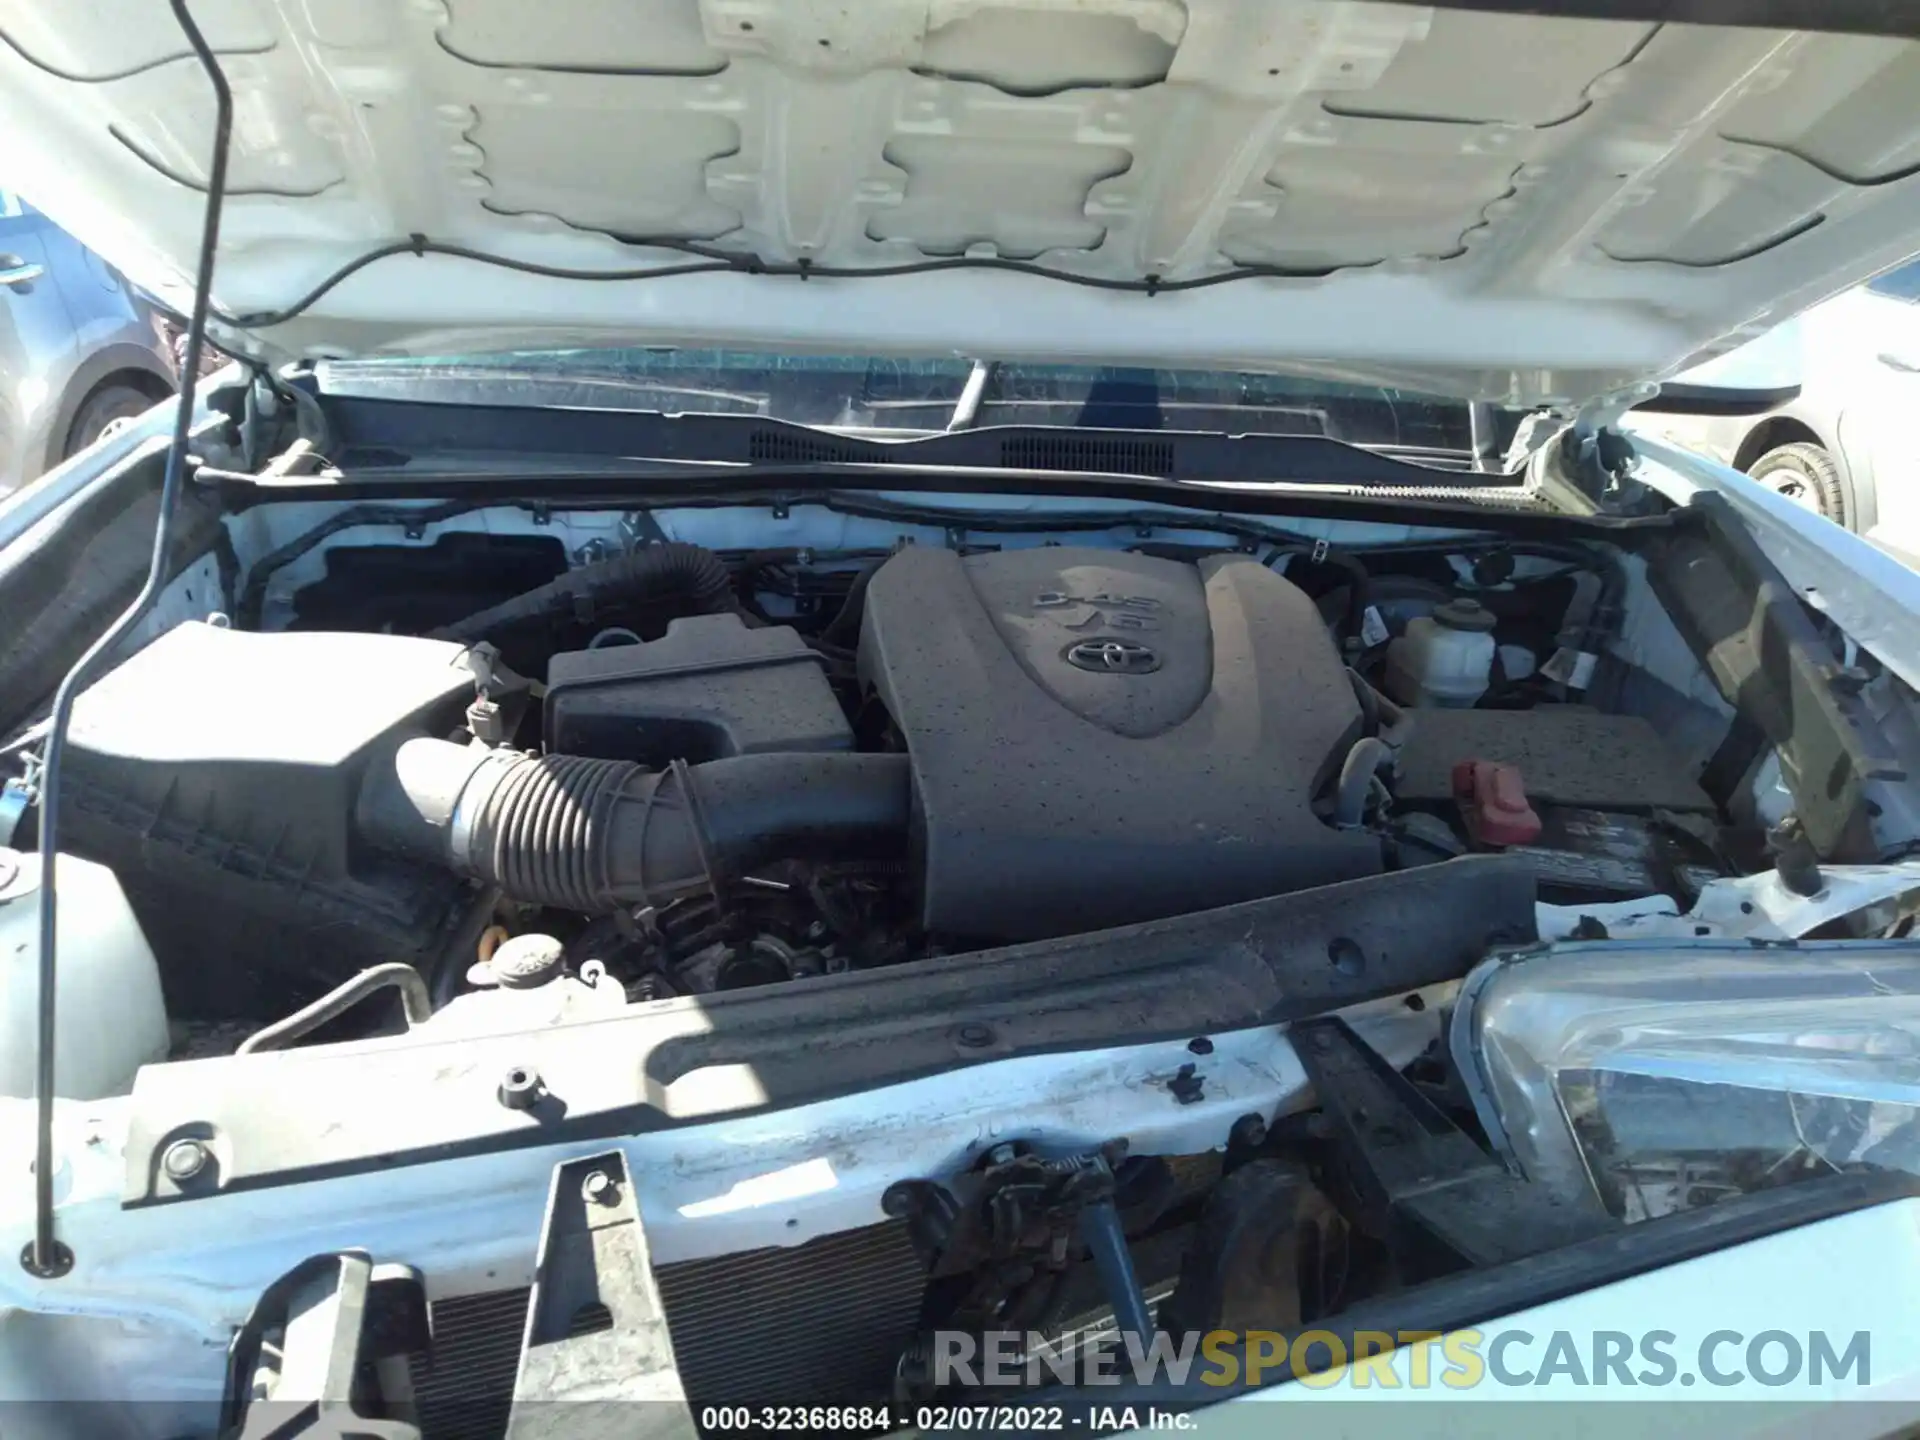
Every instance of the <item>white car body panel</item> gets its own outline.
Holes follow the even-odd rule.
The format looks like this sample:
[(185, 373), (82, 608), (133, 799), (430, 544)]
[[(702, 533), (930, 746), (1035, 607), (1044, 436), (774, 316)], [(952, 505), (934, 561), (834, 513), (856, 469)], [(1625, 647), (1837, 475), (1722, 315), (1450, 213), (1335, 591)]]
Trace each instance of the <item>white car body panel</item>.
[[(1481, 1437), (1588, 1437), (1648, 1426), (1661, 1437), (1885, 1437), (1915, 1417), (1920, 1392), (1920, 1200), (1904, 1200), (1821, 1221), (1488, 1321), (1476, 1328), (1485, 1336), (1524, 1330), (1536, 1339), (1513, 1351), (1509, 1369), (1534, 1372), (1535, 1384), (1508, 1387), (1488, 1379), (1467, 1390), (1436, 1383), (1414, 1389), (1410, 1351), (1396, 1351), (1390, 1362), (1400, 1388), (1281, 1384), (1200, 1414), (1193, 1435), (1245, 1434), (1243, 1406), (1269, 1403), (1286, 1405), (1275, 1426), (1290, 1437), (1385, 1436), (1469, 1432)], [(1748, 1338), (1772, 1330), (1801, 1337), (1824, 1331), (1840, 1347), (1858, 1331), (1870, 1335), (1870, 1384), (1829, 1378), (1824, 1386), (1769, 1387), (1744, 1372), (1744, 1343), (1715, 1351), (1720, 1372), (1743, 1371), (1741, 1384), (1683, 1382), (1704, 1343), (1718, 1330)], [(1567, 1331), (1584, 1362), (1596, 1332), (1614, 1331), (1638, 1338), (1656, 1330), (1670, 1332), (1679, 1374), (1667, 1385), (1594, 1385), (1565, 1374), (1539, 1374), (1548, 1336)], [(1377, 1410), (1382, 1405), (1420, 1405), (1402, 1420)], [(1595, 1413), (1595, 1404), (1629, 1407), (1622, 1413)], [(1640, 1410), (1648, 1404), (1663, 1407), (1657, 1421)], [(1364, 1413), (1341, 1404), (1355, 1401), (1371, 1405)], [(1474, 1406), (1468, 1413), (1426, 1407)], [(1436, 1353), (1430, 1370), (1437, 1376), (1444, 1366)]]
[[(1257, 263), (1290, 272), (1175, 294), (1120, 293), (988, 269), (837, 281), (745, 272), (603, 282), (523, 273), (438, 254), (375, 260), (290, 321), (226, 340), (260, 354), (429, 353), (584, 343), (674, 343), (1298, 368), (1521, 403), (1615, 395), (1727, 349), (1910, 254), (1920, 229), (1920, 48), (1896, 39), (1298, 0), (873, 0), (854, 6), (787, 0), (330, 1), (325, 7), (205, 0), (195, 8), (236, 94), (232, 170), (212, 299), (228, 316), (290, 308), (347, 261), (413, 236), (586, 275), (688, 264), (688, 242), (767, 262), (870, 268), (968, 257), (1020, 261), (1099, 283), (1196, 280)], [(184, 310), (199, 241), (212, 131), (212, 90), (164, 5), (0, 5), (0, 126), (17, 186), (131, 277)]]
[(1724, 496), (1752, 528), (1757, 543), (1809, 605), (1831, 617), (1849, 637), (1876, 657), (1910, 686), (1920, 688), (1920, 573), (1864, 538), (1846, 531), (1728, 466), (1670, 444), (1640, 436), (1634, 442), (1642, 457), (1635, 478), (1680, 504), (1703, 491)]
[[(655, 1264), (785, 1245), (883, 1221), (882, 1192), (901, 1177), (951, 1175), (999, 1141), (1020, 1137), (1071, 1153), (1125, 1134), (1138, 1154), (1196, 1154), (1223, 1147), (1234, 1122), (1250, 1111), (1276, 1115), (1312, 1103), (1305, 1071), (1280, 1027), (1215, 1035), (1212, 1053), (1197, 1057), (1182, 1041), (1017, 1058), (970, 1068), (961, 1086), (940, 1075), (791, 1109), (617, 1139), (573, 1141), (135, 1210), (121, 1209), (129, 1099), (56, 1104), (60, 1231), (78, 1257), (72, 1274), (40, 1281), (16, 1265), (0, 1267), (0, 1312), (10, 1327), (0, 1350), (0, 1404), (31, 1426), (31, 1410), (10, 1402), (74, 1399), (157, 1402), (126, 1407), (127, 1439), (162, 1440), (189, 1431), (188, 1416), (220, 1399), (226, 1343), (266, 1285), (306, 1256), (350, 1246), (401, 1257), (426, 1275), (430, 1299), (528, 1284), (553, 1166), (618, 1144), (634, 1177)], [(1409, 1063), (1437, 1034), (1437, 1018), (1454, 985), (1427, 988), (1419, 1013), (1395, 997), (1345, 1011), (1357, 1032), (1399, 1066)], [(0, 1189), (0, 1213), (9, 1236), (30, 1230), (31, 1101), (0, 1099), (0, 1167), (17, 1182)], [(1165, 1085), (1185, 1065), (1205, 1077), (1198, 1103), (1176, 1104)]]

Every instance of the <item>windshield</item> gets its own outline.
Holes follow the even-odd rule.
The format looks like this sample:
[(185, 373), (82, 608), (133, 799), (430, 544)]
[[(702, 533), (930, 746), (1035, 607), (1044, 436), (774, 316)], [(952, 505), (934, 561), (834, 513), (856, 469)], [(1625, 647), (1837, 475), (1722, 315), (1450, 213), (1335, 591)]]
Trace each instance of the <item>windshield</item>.
[(1920, 261), (1912, 261), (1880, 275), (1868, 282), (1866, 288), (1873, 293), (1910, 302), (1920, 300)]
[(984, 425), (1033, 425), (1105, 429), (1161, 429), (1324, 436), (1366, 446), (1465, 452), (1471, 444), (1468, 407), (1459, 400), (1314, 377), (1227, 371), (870, 357), (780, 355), (746, 351), (638, 348), (519, 352), (463, 357), (325, 362), (319, 382), (330, 393), (471, 403), (516, 404), (749, 415), (842, 430), (926, 433)]

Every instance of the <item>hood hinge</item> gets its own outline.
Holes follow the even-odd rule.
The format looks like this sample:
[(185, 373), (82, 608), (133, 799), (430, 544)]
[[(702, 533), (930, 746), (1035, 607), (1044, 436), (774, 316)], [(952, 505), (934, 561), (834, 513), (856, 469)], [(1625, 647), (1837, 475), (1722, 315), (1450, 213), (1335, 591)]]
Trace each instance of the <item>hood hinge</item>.
[(271, 458), (287, 452), (294, 445), (305, 442), (303, 449), (323, 457), (332, 453), (330, 428), (316, 396), (296, 379), (275, 374), (270, 368), (248, 362), (242, 376), (210, 391), (208, 405), (228, 416), (227, 436), (242, 471), (256, 474)]
[(1509, 467), (1525, 461), (1542, 490), (1556, 494), (1566, 508), (1592, 513), (1623, 515), (1646, 513), (1654, 501), (1653, 493), (1632, 477), (1637, 458), (1630, 435), (1616, 427), (1630, 409), (1659, 393), (1658, 384), (1642, 383), (1603, 395), (1578, 408), (1570, 418), (1563, 412), (1543, 411), (1524, 417), (1508, 459)]

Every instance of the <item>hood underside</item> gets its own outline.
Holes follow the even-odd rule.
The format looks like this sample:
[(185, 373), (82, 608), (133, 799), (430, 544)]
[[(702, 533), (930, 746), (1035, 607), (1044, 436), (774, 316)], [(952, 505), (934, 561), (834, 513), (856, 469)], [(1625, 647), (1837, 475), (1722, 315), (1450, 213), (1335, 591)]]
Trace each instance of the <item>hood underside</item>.
[[(214, 297), (225, 342), (259, 355), (432, 354), (576, 344), (696, 344), (1304, 369), (1518, 403), (1593, 399), (1684, 368), (1909, 255), (1920, 235), (1920, 45), (1893, 38), (1301, 0), (334, 0), (198, 0), (192, 7), (234, 89), (233, 148)], [(8, 181), (142, 285), (184, 310), (199, 239), (214, 117), (213, 91), (165, 6), (110, 0), (0, 3), (0, 130), (9, 135)], [(310, 299), (342, 266), (399, 245)], [(535, 272), (433, 250), (436, 245), (536, 267)]]

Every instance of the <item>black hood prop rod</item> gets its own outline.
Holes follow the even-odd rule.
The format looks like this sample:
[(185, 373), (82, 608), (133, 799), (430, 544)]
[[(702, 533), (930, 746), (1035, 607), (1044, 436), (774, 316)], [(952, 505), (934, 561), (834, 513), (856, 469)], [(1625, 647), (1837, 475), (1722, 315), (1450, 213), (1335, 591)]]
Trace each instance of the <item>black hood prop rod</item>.
[(233, 108), (230, 88), (220, 64), (182, 0), (168, 0), (175, 18), (216, 93), (215, 127), (193, 301), (186, 336), (182, 381), (165, 468), (149, 570), (143, 587), (125, 611), (81, 656), (58, 686), (45, 739), (39, 793), (42, 880), (38, 895), (38, 971), (36, 1075), (35, 1229), (20, 1259), (27, 1272), (48, 1280), (67, 1274), (75, 1264), (72, 1251), (55, 1235), (53, 1138), (56, 1076), (56, 1018), (59, 807), (66, 734), (77, 695), (100, 674), (119, 645), (153, 609), (167, 583), (176, 512), (183, 483), (194, 403), (194, 384), (202, 359), (221, 213), (225, 196)]

